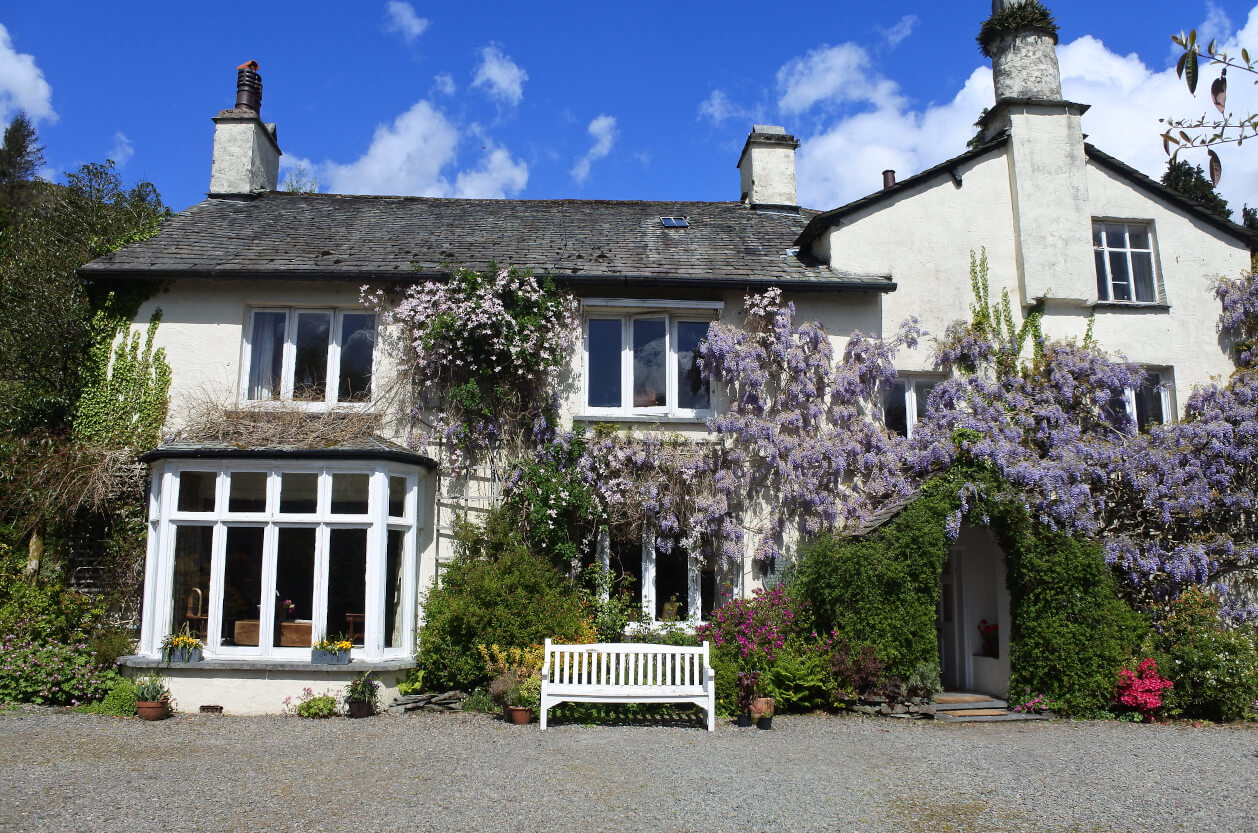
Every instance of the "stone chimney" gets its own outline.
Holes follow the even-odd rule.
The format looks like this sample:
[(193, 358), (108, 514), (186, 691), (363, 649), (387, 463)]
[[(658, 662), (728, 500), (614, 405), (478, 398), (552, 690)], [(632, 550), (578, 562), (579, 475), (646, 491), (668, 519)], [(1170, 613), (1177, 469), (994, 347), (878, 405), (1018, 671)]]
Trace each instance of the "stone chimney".
[[(983, 142), (1008, 136), (1007, 154), (1015, 232), (1015, 244), (1023, 304), (1030, 304), (1039, 298), (1070, 304), (1094, 301), (1096, 292), (1091, 246), (1091, 222), (1081, 117), (1088, 106), (1063, 100), (1056, 50), (1056, 27), (1024, 26), (1013, 31), (1001, 31), (981, 42), (992, 59), (996, 103), (981, 121)], [(992, 0), (993, 15), (1029, 0)]]
[(262, 83), (256, 62), (249, 61), (237, 68), (237, 93), (235, 107), (220, 111), (214, 119), (215, 130), (211, 178), (209, 196), (248, 196), (260, 191), (277, 190), (278, 168), (281, 152), (277, 142), (275, 123), (262, 123), (259, 115), (262, 97)]
[(781, 126), (753, 125), (743, 149), (737, 166), (740, 170), (741, 200), (754, 208), (773, 208), (794, 210), (798, 208), (795, 169), (795, 151), (799, 146), (799, 141)]

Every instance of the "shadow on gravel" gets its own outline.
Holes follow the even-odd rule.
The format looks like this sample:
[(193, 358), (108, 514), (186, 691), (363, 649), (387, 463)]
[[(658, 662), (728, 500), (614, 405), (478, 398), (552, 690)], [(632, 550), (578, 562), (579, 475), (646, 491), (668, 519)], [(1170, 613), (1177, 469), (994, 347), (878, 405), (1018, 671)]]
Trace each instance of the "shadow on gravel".
[(582, 704), (565, 704), (551, 708), (548, 719), (548, 726), (574, 725), (631, 726), (635, 727), (690, 728), (706, 730), (706, 715), (702, 709), (689, 709), (663, 705), (613, 704), (593, 706)]

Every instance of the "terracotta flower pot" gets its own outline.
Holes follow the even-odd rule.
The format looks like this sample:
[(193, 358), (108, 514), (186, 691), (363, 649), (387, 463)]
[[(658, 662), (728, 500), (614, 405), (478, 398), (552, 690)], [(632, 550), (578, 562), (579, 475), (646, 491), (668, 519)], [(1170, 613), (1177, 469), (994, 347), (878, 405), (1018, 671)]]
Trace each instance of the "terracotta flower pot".
[(752, 720), (757, 720), (766, 716), (771, 717), (774, 713), (774, 699), (770, 697), (759, 697), (753, 699), (750, 710)]
[(531, 708), (522, 706), (511, 706), (509, 705), (504, 707), (504, 720), (516, 725), (526, 725), (532, 720), (532, 712)]
[(138, 716), (142, 719), (150, 721), (154, 721), (166, 719), (169, 715), (169, 701), (165, 700), (157, 701), (137, 701), (136, 705)]

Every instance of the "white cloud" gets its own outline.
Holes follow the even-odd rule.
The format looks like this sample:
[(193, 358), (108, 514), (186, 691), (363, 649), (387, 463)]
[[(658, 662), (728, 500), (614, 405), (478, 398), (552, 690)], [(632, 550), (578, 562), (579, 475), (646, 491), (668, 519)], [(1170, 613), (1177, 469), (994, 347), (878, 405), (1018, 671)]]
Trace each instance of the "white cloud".
[(574, 179), (579, 183), (584, 183), (589, 175), (591, 166), (594, 161), (606, 157), (610, 152), (618, 135), (615, 117), (604, 114), (593, 119), (588, 126), (588, 133), (593, 137), (594, 141), (588, 151), (576, 163), (570, 172)]
[(887, 29), (878, 29), (883, 35), (888, 47), (894, 48), (910, 36), (919, 21), (918, 15), (913, 14), (907, 14), (891, 27)]
[(791, 60), (778, 71), (776, 80), (779, 95), (778, 106), (785, 114), (799, 114), (820, 103), (835, 104), (866, 101), (885, 106), (895, 106), (898, 102), (898, 85), (871, 71), (871, 60), (865, 49), (855, 43), (845, 43), (835, 46), (823, 46), (810, 51), (805, 56)]
[(388, 21), (387, 31), (398, 32), (407, 44), (413, 43), (429, 26), (429, 21), (418, 16), (410, 3), (399, 0), (389, 0), (386, 5)]
[(707, 99), (700, 103), (698, 110), (700, 118), (707, 118), (715, 125), (730, 119), (751, 120), (756, 119), (756, 112), (749, 108), (744, 107), (735, 103), (721, 89), (714, 89)]
[(527, 72), (506, 55), (497, 44), (491, 44), (481, 49), (481, 62), (476, 71), (472, 87), (484, 87), (490, 97), (511, 105), (517, 105), (523, 98), (523, 84), (528, 78)]
[(6, 122), (19, 111), (23, 111), (34, 121), (56, 122), (58, 117), (51, 105), (51, 88), (32, 55), (15, 52), (8, 30), (0, 23), (0, 114)]
[[(994, 103), (990, 68), (978, 65), (950, 100), (914, 107), (857, 45), (820, 48), (788, 63), (777, 74), (782, 114), (805, 117), (818, 127), (809, 135), (801, 135), (797, 180), (802, 205), (830, 209), (878, 190), (881, 170), (891, 168), (904, 178), (962, 152), (975, 131), (973, 124), (983, 107)], [(1084, 36), (1059, 47), (1064, 97), (1091, 105), (1081, 122), (1090, 142), (1157, 180), (1166, 167), (1158, 119), (1167, 116), (1193, 117), (1212, 112), (1207, 89), (1216, 72), (1204, 70), (1196, 99), (1190, 96), (1171, 66), (1155, 70), (1145, 65), (1137, 55), (1117, 55), (1094, 37)], [(1258, 203), (1258, 147), (1220, 147), (1224, 173), (1219, 189), (1239, 217), (1242, 203)], [(1232, 86), (1229, 108), (1241, 114), (1258, 110), (1258, 87), (1237, 83)], [(1245, 26), (1221, 46), (1239, 54), (1240, 44), (1258, 48), (1258, 10), (1253, 9)], [(1194, 164), (1206, 164), (1205, 152), (1197, 151), (1181, 155)]]
[[(458, 152), (462, 131), (441, 111), (425, 100), (420, 100), (390, 124), (378, 126), (367, 150), (355, 161), (344, 164), (329, 162), (307, 166), (317, 175), (322, 186), (330, 193), (383, 194), (500, 198), (517, 193), (527, 185), (528, 167), (523, 161), (513, 159), (508, 151), (489, 142), (484, 143), (484, 153), (477, 168), (457, 170)], [(465, 132), (476, 134), (474, 127)]]
[(456, 84), (453, 77), (448, 74), (443, 73), (434, 76), (433, 83), (433, 91), (437, 94), (447, 96), (453, 95), (456, 91)]
[(117, 131), (114, 135), (114, 143), (113, 147), (109, 153), (108, 158), (113, 160), (118, 170), (124, 167), (134, 154), (134, 148), (132, 143), (125, 134)]

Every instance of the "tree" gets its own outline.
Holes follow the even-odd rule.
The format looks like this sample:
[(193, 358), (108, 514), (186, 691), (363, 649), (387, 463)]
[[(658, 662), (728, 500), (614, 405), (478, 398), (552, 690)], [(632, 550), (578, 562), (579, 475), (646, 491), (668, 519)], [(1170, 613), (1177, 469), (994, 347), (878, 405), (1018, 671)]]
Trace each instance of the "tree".
[(1230, 219), (1232, 214), (1226, 200), (1219, 196), (1199, 165), (1195, 166), (1184, 160), (1170, 159), (1161, 180), (1162, 184), (1199, 203), (1211, 211), (1226, 219)]
[(309, 172), (304, 165), (298, 164), (293, 169), (289, 170), (280, 186), (280, 191), (299, 193), (317, 193), (320, 186), (318, 178)]
[(37, 145), (37, 134), (29, 118), (21, 111), (11, 122), (4, 132), (3, 142), (0, 146), (0, 230), (8, 225), (10, 215), (25, 209), (29, 203), (35, 188), (35, 174), (44, 161), (43, 148)]

